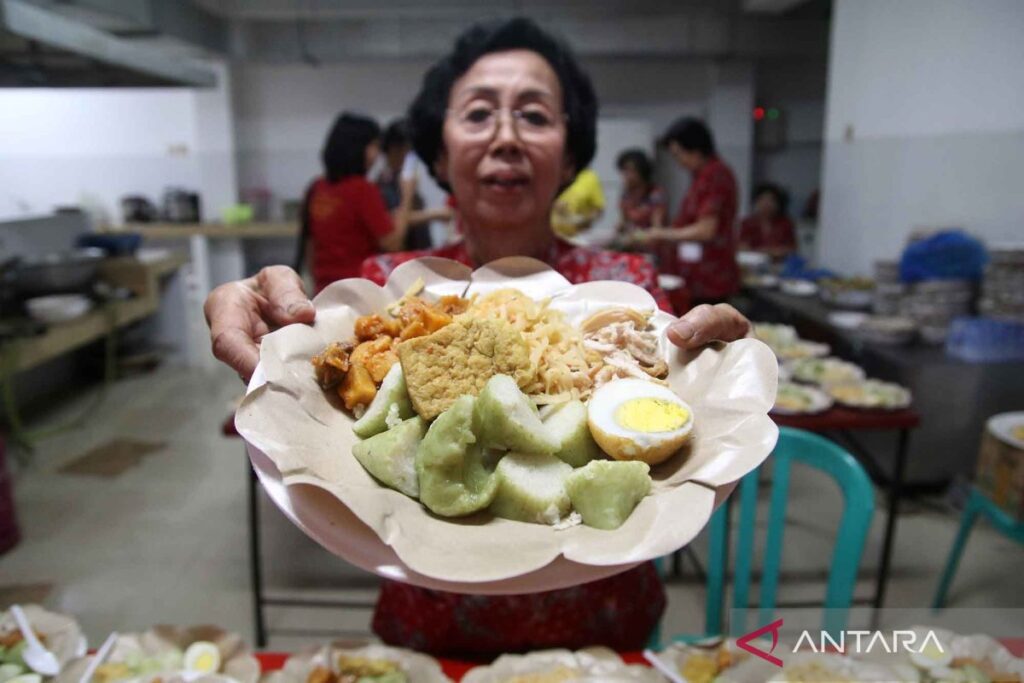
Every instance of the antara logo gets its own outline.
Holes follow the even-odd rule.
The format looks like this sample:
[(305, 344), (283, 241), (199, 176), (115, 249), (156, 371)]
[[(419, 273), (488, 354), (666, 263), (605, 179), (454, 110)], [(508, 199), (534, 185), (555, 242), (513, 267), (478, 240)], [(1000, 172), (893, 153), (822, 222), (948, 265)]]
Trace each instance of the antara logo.
[[(803, 648), (817, 653), (834, 652), (849, 654), (867, 654), (880, 649), (888, 653), (906, 652), (920, 654), (930, 646), (934, 652), (945, 653), (944, 647), (932, 630), (923, 633), (907, 630), (896, 630), (889, 634), (879, 631), (858, 630), (839, 632), (838, 640), (826, 631), (820, 631), (817, 641), (809, 631), (805, 630), (801, 634), (792, 650), (795, 654)], [(783, 667), (783, 660), (773, 655), (779, 640), (779, 630), (783, 624), (783, 619), (779, 619), (737, 639), (736, 643), (738, 647), (778, 667)], [(770, 648), (766, 653), (751, 642), (771, 632), (772, 643)]]

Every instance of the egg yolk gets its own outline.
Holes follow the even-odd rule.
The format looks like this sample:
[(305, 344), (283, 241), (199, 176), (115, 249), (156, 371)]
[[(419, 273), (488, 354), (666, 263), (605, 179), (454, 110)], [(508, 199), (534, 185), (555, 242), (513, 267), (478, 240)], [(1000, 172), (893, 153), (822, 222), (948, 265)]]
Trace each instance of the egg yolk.
[(632, 399), (621, 404), (616, 411), (615, 416), (616, 421), (620, 426), (634, 431), (647, 433), (672, 431), (683, 427), (689, 418), (689, 413), (687, 409), (677, 403), (663, 399), (646, 397)]
[(213, 672), (215, 669), (214, 657), (209, 653), (202, 653), (195, 661), (193, 664), (193, 670), (203, 672)]

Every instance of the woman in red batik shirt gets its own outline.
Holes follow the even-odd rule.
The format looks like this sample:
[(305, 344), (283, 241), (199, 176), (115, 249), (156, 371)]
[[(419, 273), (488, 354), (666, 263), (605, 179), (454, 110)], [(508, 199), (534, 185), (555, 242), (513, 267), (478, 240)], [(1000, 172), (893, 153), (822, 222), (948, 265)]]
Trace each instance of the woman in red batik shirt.
[[(362, 275), (382, 284), (396, 264), (426, 254), (451, 258), (475, 267), (506, 256), (529, 256), (546, 261), (573, 283), (602, 278), (628, 281), (647, 288), (664, 307), (654, 269), (643, 256), (576, 247), (555, 238), (550, 221), (554, 199), (593, 158), (596, 145), (597, 102), (590, 81), (566, 46), (525, 18), (470, 27), (457, 41), (455, 49), (428, 72), (409, 112), (414, 149), (442, 187), (456, 196), (463, 230), (463, 241), (443, 249), (372, 257), (363, 264)], [(491, 657), (501, 653), (544, 648), (602, 645), (625, 651), (642, 648), (665, 607), (664, 589), (652, 563), (644, 563), (619, 575), (566, 589), (533, 594), (500, 596), (460, 595), (384, 580), (372, 627), (385, 642), (443, 655)], [(247, 378), (258, 362), (257, 336), (274, 325), (312, 321), (315, 314), (292, 270), (269, 267), (250, 280), (221, 286), (210, 295), (206, 307), (215, 354)], [(697, 307), (669, 328), (668, 340), (684, 348), (696, 348), (713, 339), (733, 340), (747, 335), (751, 326), (735, 309), (724, 305)]]
[(372, 119), (344, 112), (337, 119), (331, 129), (321, 155), (325, 174), (313, 182), (306, 193), (302, 209), (300, 242), (296, 265), (298, 270), (306, 265), (305, 257), (307, 253), (317, 292), (336, 280), (359, 276), (361, 263), (368, 257), (382, 250), (395, 251), (403, 246), (405, 220), (390, 215), (378, 187), (366, 179), (366, 173), (379, 155), (380, 128)]
[(733, 173), (717, 155), (711, 133), (700, 120), (684, 118), (675, 122), (663, 136), (662, 141), (679, 165), (691, 173), (692, 180), (671, 228), (657, 228), (636, 234), (639, 240), (660, 240), (656, 249), (661, 272), (682, 276), (693, 303), (708, 303), (722, 301), (737, 291), (739, 284), (739, 271), (735, 257), (734, 225), (737, 211), (737, 185)]
[(787, 193), (778, 186), (770, 183), (766, 183), (757, 187), (753, 195), (753, 213), (741, 222), (739, 241), (740, 249), (756, 251), (768, 254), (774, 258), (780, 259), (795, 251), (797, 247), (793, 221), (789, 218), (787, 209), (789, 199)]

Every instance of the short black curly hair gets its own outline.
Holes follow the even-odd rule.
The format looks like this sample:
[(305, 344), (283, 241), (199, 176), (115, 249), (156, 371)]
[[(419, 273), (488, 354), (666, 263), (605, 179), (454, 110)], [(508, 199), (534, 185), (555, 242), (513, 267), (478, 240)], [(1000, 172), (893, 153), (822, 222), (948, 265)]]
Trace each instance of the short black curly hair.
[(647, 153), (641, 148), (630, 148), (620, 153), (617, 159), (616, 164), (617, 169), (621, 171), (628, 165), (632, 165), (646, 185), (650, 186), (653, 182), (653, 165), (651, 160)]
[(536, 52), (548, 62), (559, 79), (563, 94), (563, 107), (567, 117), (567, 150), (578, 172), (587, 167), (595, 155), (598, 104), (591, 80), (579, 64), (567, 43), (544, 30), (532, 20), (524, 17), (474, 24), (457, 38), (453, 50), (439, 61), (426, 73), (419, 91), (409, 108), (408, 119), (414, 150), (443, 188), (450, 192), (450, 187), (438, 178), (434, 167), (443, 145), (442, 133), (452, 85), (480, 58), (491, 53), (520, 49)]
[(692, 117), (682, 117), (673, 122), (661, 139), (662, 146), (667, 147), (674, 142), (684, 150), (700, 152), (707, 157), (713, 157), (717, 154), (713, 136), (706, 124), (702, 120)]

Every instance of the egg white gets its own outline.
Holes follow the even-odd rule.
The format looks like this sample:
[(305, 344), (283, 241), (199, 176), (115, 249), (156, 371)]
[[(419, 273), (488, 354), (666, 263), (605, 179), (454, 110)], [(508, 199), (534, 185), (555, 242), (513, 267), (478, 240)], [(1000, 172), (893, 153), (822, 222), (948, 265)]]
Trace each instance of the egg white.
[[(588, 423), (592, 435), (602, 449), (611, 457), (618, 460), (639, 460), (652, 464), (660, 463), (682, 447), (691, 435), (694, 420), (692, 408), (667, 387), (640, 379), (625, 378), (611, 381), (598, 388), (591, 397), (588, 406)], [(688, 414), (686, 422), (678, 429), (661, 432), (644, 432), (631, 429), (619, 424), (615, 413), (624, 402), (641, 398), (661, 399), (684, 408)]]

